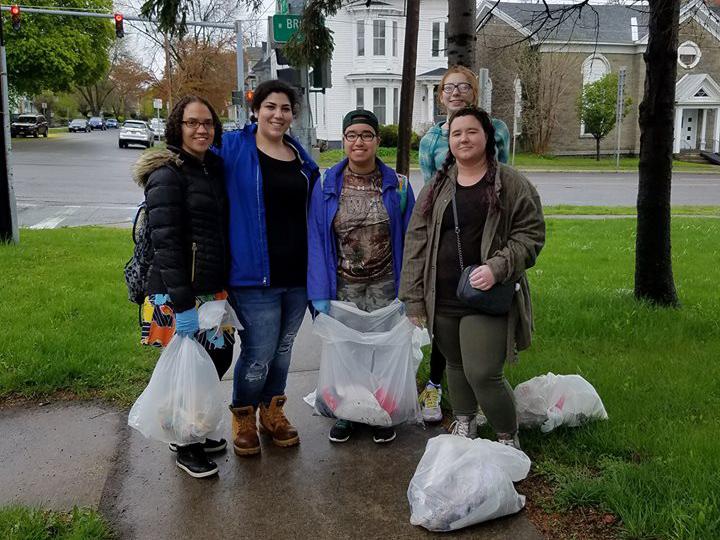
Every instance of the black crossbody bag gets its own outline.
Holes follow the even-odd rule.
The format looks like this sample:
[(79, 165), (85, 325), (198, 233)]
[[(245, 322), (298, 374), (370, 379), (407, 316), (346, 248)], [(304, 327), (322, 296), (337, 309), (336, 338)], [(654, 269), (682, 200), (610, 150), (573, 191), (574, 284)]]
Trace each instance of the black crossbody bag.
[(459, 300), (468, 306), (482, 313), (489, 315), (506, 315), (510, 310), (516, 287), (516, 283), (512, 282), (506, 283), (497, 283), (492, 287), (485, 291), (474, 288), (470, 283), (470, 273), (480, 265), (464, 266), (455, 196), (453, 194), (452, 206), (461, 275), (457, 286), (456, 295)]

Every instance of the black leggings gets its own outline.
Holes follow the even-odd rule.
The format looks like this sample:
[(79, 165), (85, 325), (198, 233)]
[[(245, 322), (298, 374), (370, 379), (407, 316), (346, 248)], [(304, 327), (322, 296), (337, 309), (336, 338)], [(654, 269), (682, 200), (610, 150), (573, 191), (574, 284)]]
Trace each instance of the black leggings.
[(232, 362), (233, 352), (233, 344), (228, 344), (222, 348), (217, 348), (210, 350), (206, 349), (217, 371), (220, 380), (228, 370)]
[(443, 378), (446, 365), (446, 360), (435, 340), (434, 337), (431, 345), (430, 368), (430, 381), (436, 385), (440, 385)]

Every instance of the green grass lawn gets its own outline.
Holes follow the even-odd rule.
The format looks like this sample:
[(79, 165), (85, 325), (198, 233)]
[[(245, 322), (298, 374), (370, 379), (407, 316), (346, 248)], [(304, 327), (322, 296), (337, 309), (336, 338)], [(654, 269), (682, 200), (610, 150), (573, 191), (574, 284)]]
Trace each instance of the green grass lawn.
[[(596, 215), (623, 216), (636, 215), (637, 211), (636, 207), (624, 206), (584, 206), (562, 205), (543, 206), (544, 215)], [(705, 216), (720, 217), (720, 206), (710, 206), (678, 205), (671, 208), (672, 215), (677, 216)]]
[(94, 511), (74, 508), (70, 513), (55, 512), (18, 506), (0, 508), (0, 537), (4, 540), (103, 540), (113, 538), (111, 531), (99, 514)]
[[(682, 305), (681, 309), (658, 309), (635, 301), (632, 294), (634, 254), (634, 220), (548, 220), (547, 245), (530, 275), (537, 326), (533, 348), (521, 354), (521, 363), (506, 370), (513, 385), (546, 372), (581, 374), (596, 387), (609, 413), (609, 421), (543, 435), (538, 431), (522, 432), (522, 441), (537, 470), (559, 486), (554, 505), (560, 509), (591, 505), (618, 515), (626, 538), (720, 539), (720, 418), (720, 297), (717, 285), (720, 280), (720, 220), (677, 217), (673, 219), (674, 274)], [(19, 246), (0, 246), (0, 295), (0, 401), (18, 395), (39, 397), (59, 391), (103, 397), (127, 406), (143, 390), (159, 352), (138, 345), (137, 310), (126, 298), (121, 269), (132, 251), (128, 230), (84, 228), (42, 231), (22, 230)]]
[[(321, 167), (329, 167), (339, 162), (345, 158), (344, 150), (338, 149), (333, 150), (328, 150), (320, 154), (320, 158), (317, 164)], [(396, 165), (397, 153), (395, 148), (390, 148), (380, 147), (377, 153), (378, 157), (389, 166), (394, 168)], [(410, 157), (410, 166), (416, 168), (419, 166), (417, 150), (411, 150)]]

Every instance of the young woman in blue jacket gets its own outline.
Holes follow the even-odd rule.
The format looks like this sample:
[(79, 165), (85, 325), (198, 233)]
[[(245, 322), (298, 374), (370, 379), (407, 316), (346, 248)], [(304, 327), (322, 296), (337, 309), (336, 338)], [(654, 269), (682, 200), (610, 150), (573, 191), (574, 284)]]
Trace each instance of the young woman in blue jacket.
[[(405, 235), (414, 204), (413, 192), (406, 177), (399, 175), (375, 156), (380, 142), (378, 118), (370, 111), (359, 109), (347, 113), (343, 121), (343, 136), (346, 159), (329, 169), (313, 190), (308, 221), (308, 297), (317, 311), (328, 313), (330, 299), (354, 302), (362, 310), (371, 311), (387, 306), (397, 297)], [(345, 442), (350, 438), (354, 425), (346, 420), (337, 420), (329, 435), (331, 442)], [(390, 442), (396, 437), (393, 427), (374, 427), (373, 438), (376, 443)]]
[(235, 453), (241, 457), (260, 453), (258, 430), (271, 436), (274, 444), (283, 448), (299, 444), (298, 432), (285, 415), (285, 390), (293, 343), (304, 316), (307, 303), (307, 209), (309, 197), (319, 176), (319, 169), (299, 143), (287, 134), (299, 104), (295, 91), (283, 81), (271, 80), (260, 84), (255, 91), (251, 107), (256, 121), (241, 130), (224, 134), (219, 154), (223, 157), (229, 206), (229, 241), (230, 247), (229, 298), (243, 327), (239, 332), (242, 348), (235, 369), (232, 401), (233, 443)]

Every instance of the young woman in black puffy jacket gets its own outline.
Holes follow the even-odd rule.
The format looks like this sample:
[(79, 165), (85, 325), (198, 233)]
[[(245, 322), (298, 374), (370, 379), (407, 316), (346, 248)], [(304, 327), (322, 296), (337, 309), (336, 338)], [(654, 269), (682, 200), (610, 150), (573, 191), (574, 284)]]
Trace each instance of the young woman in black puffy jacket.
[[(226, 237), (228, 207), (224, 183), (222, 159), (207, 149), (213, 144), (221, 145), (222, 127), (215, 111), (205, 99), (195, 96), (187, 96), (178, 102), (169, 116), (166, 131), (167, 150), (145, 152), (135, 166), (134, 177), (144, 189), (153, 251), (153, 257), (148, 276), (148, 295), (142, 308), (142, 342), (147, 345), (164, 346), (177, 334), (193, 337), (207, 350), (221, 378), (231, 364), (235, 329), (227, 328), (216, 337), (213, 332), (199, 332), (198, 308), (203, 302), (227, 298), (228, 251)], [(224, 451), (227, 441), (206, 439), (207, 442), (180, 446), (171, 444), (170, 449), (177, 452), (177, 466), (195, 478), (217, 474), (217, 465), (206, 457), (208, 453)]]

